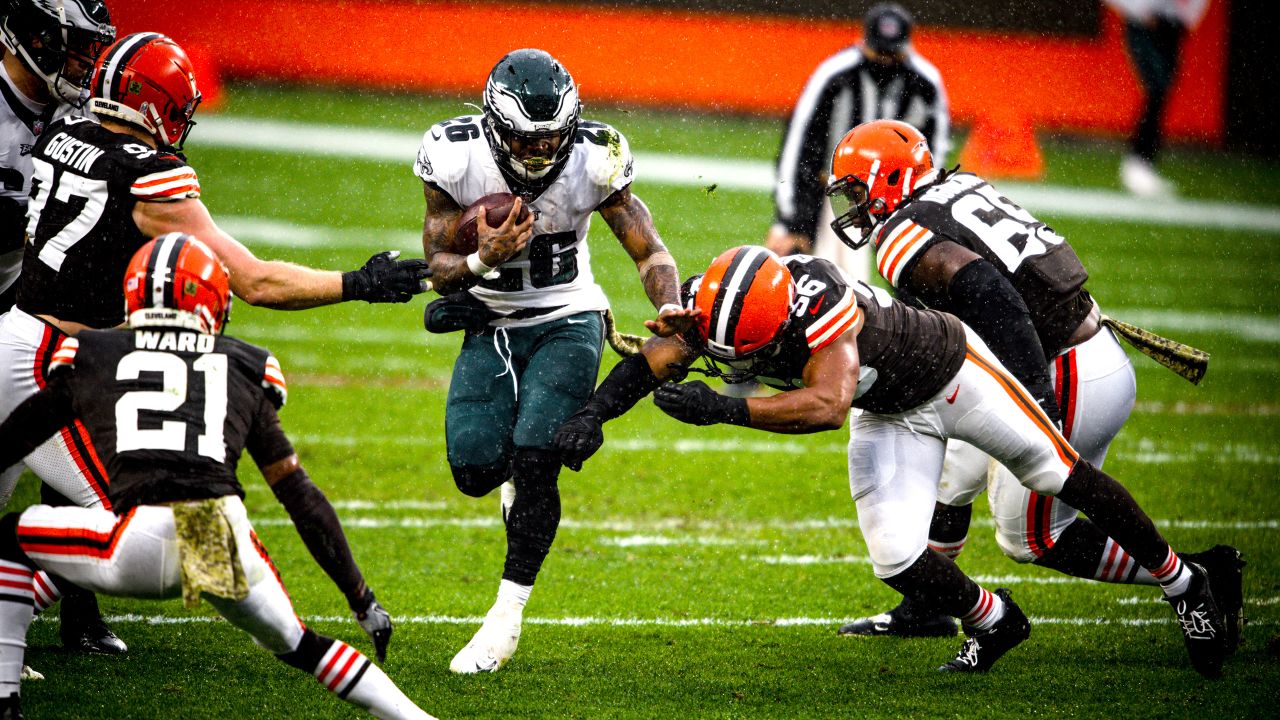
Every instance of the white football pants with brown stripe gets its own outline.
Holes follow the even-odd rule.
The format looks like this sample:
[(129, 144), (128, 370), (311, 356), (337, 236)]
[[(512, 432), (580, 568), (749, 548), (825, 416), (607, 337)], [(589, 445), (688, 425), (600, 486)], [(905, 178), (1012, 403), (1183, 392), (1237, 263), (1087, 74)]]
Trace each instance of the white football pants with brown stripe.
[[(15, 307), (0, 318), (0, 419), (6, 418), (20, 403), (43, 388), (43, 374), (62, 334), (51, 326)], [(25, 458), (25, 464), (47, 484), (80, 507), (109, 507), (107, 475), (83, 426), (78, 421), (53, 436)], [(0, 469), (0, 508), (7, 506), (23, 466)]]
[[(1101, 469), (1111, 443), (1126, 422), (1136, 399), (1136, 381), (1132, 363), (1110, 329), (1104, 327), (1092, 338), (1059, 354), (1050, 364), (1050, 373), (1063, 419), (1063, 434), (1082, 457)], [(1019, 562), (1033, 562), (1054, 546), (1063, 532), (1078, 516), (1077, 510), (1058, 500), (1026, 489), (1004, 466), (989, 462), (989, 456), (968, 443), (949, 441), (937, 501), (950, 505), (968, 505), (990, 484), (988, 500), (996, 525), (996, 539), (1004, 554)], [(1111, 543), (1115, 561), (1100, 570), (1099, 580), (1122, 580), (1140, 571), (1135, 562)]]
[(1052, 495), (1060, 491), (1078, 456), (1022, 386), (1007, 373), (975, 332), (966, 327), (969, 348), (960, 370), (930, 401), (903, 413), (885, 415), (863, 412), (853, 418), (848, 453), (851, 491), (857, 507), (859, 522), (877, 577), (890, 578), (908, 567), (925, 551), (948, 439), (959, 439), (973, 444), (1011, 468), (1024, 486), (1042, 494)]
[[(140, 506), (119, 516), (102, 509), (36, 505), (23, 512), (17, 528), (19, 544), (30, 559), (50, 573), (59, 575), (82, 587), (101, 594), (152, 599), (172, 598), (182, 595), (179, 555), (172, 510), (166, 506)], [(306, 629), (296, 614), (277, 571), (252, 528), (241, 500), (233, 497), (223, 506), (231, 525), (249, 589), (248, 597), (238, 601), (203, 595), (231, 624), (249, 633), (257, 644), (277, 656), (296, 655), (307, 635), (314, 652), (300, 664), (332, 693), (380, 718), (422, 720), (430, 717), (407, 698), (374, 663), (346, 643), (317, 635)], [(12, 643), (9, 627), (0, 627), (0, 646)]]

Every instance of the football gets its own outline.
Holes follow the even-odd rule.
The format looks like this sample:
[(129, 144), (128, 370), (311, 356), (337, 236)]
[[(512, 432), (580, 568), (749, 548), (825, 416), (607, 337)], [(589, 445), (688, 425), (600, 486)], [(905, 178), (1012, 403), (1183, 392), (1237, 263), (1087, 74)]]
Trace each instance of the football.
[[(451, 251), (464, 256), (476, 252), (478, 248), (477, 218), (482, 209), (486, 211), (486, 223), (491, 227), (499, 226), (507, 219), (516, 198), (514, 194), (507, 193), (493, 193), (482, 197), (466, 208), (459, 221)], [(517, 218), (517, 222), (522, 222), (530, 215), (527, 206), (522, 206), (521, 211)]]

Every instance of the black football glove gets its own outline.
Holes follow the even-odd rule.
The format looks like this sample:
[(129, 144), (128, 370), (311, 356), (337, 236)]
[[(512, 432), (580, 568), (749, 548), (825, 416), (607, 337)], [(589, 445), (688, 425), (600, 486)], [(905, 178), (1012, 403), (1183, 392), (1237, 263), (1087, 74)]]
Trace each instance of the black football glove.
[(400, 251), (385, 251), (372, 256), (360, 269), (342, 273), (343, 301), (362, 300), (372, 303), (401, 303), (409, 301), (414, 295), (426, 291), (431, 285), (425, 280), (432, 274), (426, 259), (397, 260)]
[(603, 445), (602, 419), (585, 408), (566, 420), (558, 429), (554, 438), (554, 445), (560, 454), (561, 462), (572, 471), (580, 471), (584, 463)]
[(388, 646), (393, 630), (391, 615), (377, 602), (371, 589), (366, 589), (366, 593), (362, 599), (351, 606), (357, 621), (373, 642), (376, 656), (379, 663), (385, 663)]
[(746, 399), (729, 397), (718, 393), (713, 390), (701, 380), (681, 384), (667, 383), (660, 386), (653, 393), (655, 404), (669, 415), (683, 422), (696, 425), (708, 425), (722, 423), (741, 425), (749, 425), (750, 417)]

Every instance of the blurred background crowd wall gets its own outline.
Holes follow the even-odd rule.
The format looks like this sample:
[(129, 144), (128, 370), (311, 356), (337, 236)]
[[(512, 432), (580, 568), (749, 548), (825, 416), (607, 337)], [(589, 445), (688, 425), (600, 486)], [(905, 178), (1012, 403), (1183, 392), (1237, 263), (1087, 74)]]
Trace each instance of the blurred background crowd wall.
[[(491, 2), (451, 2), (427, 0), (188, 0), (176, 14), (171, 3), (148, 0), (111, 0), (112, 12), (123, 32), (162, 28), (195, 53), (213, 91), (216, 77), (277, 80), (395, 90), (479, 94), (488, 71), (502, 54), (518, 46), (541, 46), (566, 63), (580, 85), (585, 100), (666, 108), (786, 116), (816, 65), (862, 35), (860, 19), (871, 1), (789, 0), (606, 0)], [(1132, 128), (1143, 96), (1126, 52), (1121, 20), (1100, 2), (1051, 0), (919, 0), (906, 3), (916, 17), (915, 47), (938, 67), (946, 82), (955, 122), (1003, 133), (1043, 130), (1122, 136)], [(1275, 44), (1266, 42), (1262, 0), (1212, 0), (1203, 21), (1188, 36), (1165, 122), (1166, 138), (1275, 154)]]

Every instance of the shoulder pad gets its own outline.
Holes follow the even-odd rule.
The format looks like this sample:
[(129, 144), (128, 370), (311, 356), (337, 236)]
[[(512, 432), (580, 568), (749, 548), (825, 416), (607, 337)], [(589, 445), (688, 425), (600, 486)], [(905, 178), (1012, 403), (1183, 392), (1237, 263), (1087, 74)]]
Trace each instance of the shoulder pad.
[(424, 181), (435, 184), (451, 194), (452, 187), (466, 176), (470, 163), (471, 154), (477, 142), (482, 145), (485, 152), (489, 152), (488, 145), (480, 126), (481, 116), (462, 116), (437, 123), (423, 134), (421, 144), (413, 166), (413, 173)]
[[(193, 169), (173, 155), (168, 154), (154, 158), (156, 162), (149, 162), (142, 175), (133, 181), (130, 192), (137, 200), (147, 202), (164, 202), (200, 197), (200, 187), (197, 175)], [(130, 144), (123, 146), (126, 151), (133, 147), (144, 147)]]
[(625, 137), (610, 125), (600, 122), (584, 120), (579, 125), (576, 141), (575, 153), (580, 152), (585, 156), (584, 168), (586, 177), (594, 184), (602, 188), (608, 188), (608, 194), (628, 186), (634, 178), (634, 160)]
[(262, 385), (268, 397), (277, 409), (283, 408), (287, 400), (287, 384), (277, 359), (272, 355), (268, 354), (265, 363), (262, 381)]
[(877, 231), (876, 244), (876, 265), (879, 272), (892, 287), (897, 288), (902, 277), (903, 272), (920, 253), (930, 245), (935, 236), (933, 231), (916, 221), (911, 215), (904, 213), (896, 213)]
[(58, 372), (67, 372), (73, 368), (80, 342), (74, 337), (64, 337), (60, 342), (52, 357), (46, 374), (51, 377)]

